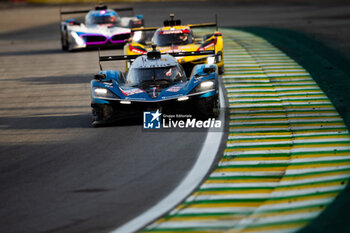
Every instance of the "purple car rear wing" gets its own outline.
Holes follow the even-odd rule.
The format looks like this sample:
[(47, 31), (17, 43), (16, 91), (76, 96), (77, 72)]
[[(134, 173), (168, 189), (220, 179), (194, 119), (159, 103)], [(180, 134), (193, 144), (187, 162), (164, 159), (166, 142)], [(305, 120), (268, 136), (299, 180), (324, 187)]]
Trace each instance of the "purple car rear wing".
[[(90, 10), (84, 10), (68, 11), (61, 11), (60, 9), (60, 13), (61, 15), (72, 14), (78, 14), (87, 13), (93, 9), (88, 9)], [(131, 7), (127, 7), (129, 8), (114, 8), (111, 10), (118, 11), (133, 11), (135, 10)], [(108, 8), (106, 7), (107, 8), (101, 7), (96, 7), (95, 10), (104, 10), (102, 9), (106, 10)]]

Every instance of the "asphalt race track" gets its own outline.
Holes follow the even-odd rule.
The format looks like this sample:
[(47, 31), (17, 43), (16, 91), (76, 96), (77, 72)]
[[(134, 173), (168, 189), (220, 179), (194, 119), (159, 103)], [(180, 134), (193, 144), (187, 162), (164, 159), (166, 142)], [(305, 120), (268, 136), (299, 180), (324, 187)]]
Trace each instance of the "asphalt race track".
[[(0, 232), (96, 232), (119, 225), (152, 206), (175, 187), (194, 163), (206, 133), (144, 133), (139, 122), (127, 122), (122, 126), (99, 128), (91, 128), (89, 81), (98, 70), (97, 51), (70, 53), (61, 52), (58, 41), (57, 23), (48, 25), (30, 27), (2, 35), (1, 56), (2, 87), (1, 92), (1, 189), (0, 199), (5, 200), (1, 203), (0, 214), (2, 221)], [(122, 68), (124, 63), (120, 62), (116, 68)], [(38, 12), (38, 9), (30, 9), (31, 12)], [(122, 53), (122, 49), (115, 52)]]
[[(0, 129), (0, 232), (13, 233), (54, 233), (107, 232), (116, 228), (154, 205), (174, 189), (193, 166), (206, 136), (205, 132), (170, 132), (148, 133), (143, 131), (138, 121), (128, 121), (112, 127), (91, 128), (89, 81), (98, 70), (97, 51), (88, 51), (69, 53), (60, 51), (58, 19), (58, 6), (29, 6), (21, 4), (17, 6), (2, 4), (0, 19)], [(328, 44), (348, 56), (350, 53), (349, 30), (350, 19), (347, 14), (350, 6), (342, 3), (332, 4), (322, 0), (317, 6), (312, 2), (277, 5), (272, 0), (269, 4), (247, 3), (241, 2), (237, 5), (226, 1), (218, 3), (193, 3), (186, 6), (181, 3), (139, 3), (134, 5), (136, 13), (144, 14), (148, 26), (158, 26), (169, 13), (174, 13), (186, 23), (197, 23), (213, 21), (213, 13), (218, 13), (221, 26), (266, 26), (299, 30)], [(104, 54), (121, 54), (123, 50), (103, 51)], [(113, 64), (118, 68), (123, 68), (123, 62)]]

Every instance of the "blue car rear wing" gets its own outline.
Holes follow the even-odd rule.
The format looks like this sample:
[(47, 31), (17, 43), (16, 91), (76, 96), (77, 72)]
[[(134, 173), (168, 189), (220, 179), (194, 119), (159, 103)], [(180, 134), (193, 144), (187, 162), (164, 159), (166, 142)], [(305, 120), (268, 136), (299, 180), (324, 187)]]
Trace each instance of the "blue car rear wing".
[[(193, 56), (216, 55), (215, 54), (215, 50), (194, 51), (186, 52), (180, 52), (166, 53), (162, 53), (159, 51), (155, 50), (155, 46), (152, 46), (153, 50), (148, 52), (147, 54), (147, 58), (160, 59), (162, 54), (166, 54), (170, 55), (174, 57)], [(100, 50), (98, 50), (100, 70), (102, 70), (102, 67), (101, 62), (103, 61), (107, 61), (126, 60), (131, 60), (143, 55), (144, 54), (136, 55), (125, 55), (105, 56), (101, 56), (100, 54)]]
[[(214, 55), (216, 51), (212, 50), (204, 50), (206, 51), (201, 51), (185, 52), (167, 53), (161, 53), (163, 54), (167, 54), (175, 57), (190, 56), (197, 56), (210, 55)], [(106, 56), (101, 56), (99, 57), (99, 61), (106, 61), (123, 60), (128, 60), (135, 59), (143, 54), (139, 54), (141, 55), (124, 55)], [(150, 52), (148, 52), (148, 54), (153, 53), (155, 53), (152, 51)]]

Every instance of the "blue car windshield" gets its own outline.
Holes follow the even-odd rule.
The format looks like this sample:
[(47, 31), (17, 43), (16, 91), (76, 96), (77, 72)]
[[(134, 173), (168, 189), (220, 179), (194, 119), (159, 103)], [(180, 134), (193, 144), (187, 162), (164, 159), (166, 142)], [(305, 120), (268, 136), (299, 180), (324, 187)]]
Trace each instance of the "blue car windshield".
[(149, 85), (158, 85), (164, 84), (171, 85), (185, 80), (185, 76), (183, 72), (180, 68), (179, 66), (168, 66), (170, 67), (148, 68), (132, 68), (130, 69), (126, 79), (128, 84), (132, 86), (136, 86), (140, 87), (146, 84)]

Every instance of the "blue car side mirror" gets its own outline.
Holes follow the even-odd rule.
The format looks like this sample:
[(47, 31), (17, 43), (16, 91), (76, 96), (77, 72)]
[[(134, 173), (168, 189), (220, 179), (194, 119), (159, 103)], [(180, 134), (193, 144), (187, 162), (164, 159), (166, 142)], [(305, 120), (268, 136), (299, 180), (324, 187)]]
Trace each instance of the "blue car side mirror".
[(203, 72), (209, 74), (210, 74), (216, 71), (216, 68), (213, 66), (209, 66), (211, 67), (207, 67), (203, 68)]
[(95, 74), (94, 76), (94, 80), (95, 79), (100, 81), (106, 78), (106, 75), (104, 74)]

